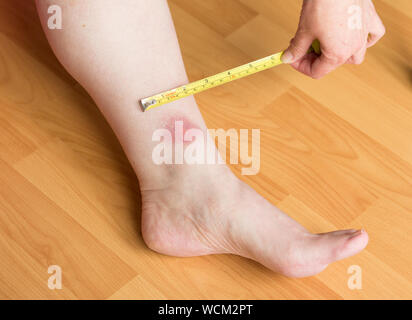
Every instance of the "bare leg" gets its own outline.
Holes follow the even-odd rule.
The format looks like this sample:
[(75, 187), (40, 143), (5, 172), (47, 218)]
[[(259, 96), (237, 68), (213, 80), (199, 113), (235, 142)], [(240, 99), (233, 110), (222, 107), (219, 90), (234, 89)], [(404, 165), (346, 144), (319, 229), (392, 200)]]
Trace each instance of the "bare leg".
[[(154, 130), (161, 128), (173, 129), (174, 120), (182, 120), (186, 128), (198, 128), (206, 132), (206, 128), (193, 98), (188, 98), (143, 114), (137, 105), (137, 100), (176, 86), (184, 84), (187, 80), (173, 24), (166, 0), (90, 0), (86, 1), (66, 0), (37, 0), (39, 15), (50, 43), (59, 60), (90, 94), (115, 131), (139, 179), (142, 191), (143, 210), (142, 215), (142, 234), (148, 246), (159, 253), (177, 256), (192, 256), (221, 253), (233, 253), (256, 260), (268, 267), (289, 276), (300, 277), (313, 275), (321, 271), (331, 262), (348, 257), (361, 251), (368, 243), (367, 233), (349, 230), (317, 235), (312, 234), (260, 196), (251, 188), (236, 178), (225, 165), (155, 165), (152, 159), (152, 151), (156, 143), (151, 140)], [(48, 30), (47, 25), (47, 8), (51, 4), (59, 4), (63, 9), (64, 30)]]

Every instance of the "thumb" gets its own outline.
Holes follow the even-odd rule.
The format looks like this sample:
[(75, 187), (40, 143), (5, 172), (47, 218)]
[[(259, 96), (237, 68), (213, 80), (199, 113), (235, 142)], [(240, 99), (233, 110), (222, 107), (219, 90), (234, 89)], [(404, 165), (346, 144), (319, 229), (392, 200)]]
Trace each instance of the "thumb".
[(288, 64), (294, 63), (299, 60), (306, 55), (311, 46), (314, 39), (312, 35), (302, 32), (298, 31), (296, 35), (292, 40), (288, 49), (286, 49), (281, 58), (283, 63)]

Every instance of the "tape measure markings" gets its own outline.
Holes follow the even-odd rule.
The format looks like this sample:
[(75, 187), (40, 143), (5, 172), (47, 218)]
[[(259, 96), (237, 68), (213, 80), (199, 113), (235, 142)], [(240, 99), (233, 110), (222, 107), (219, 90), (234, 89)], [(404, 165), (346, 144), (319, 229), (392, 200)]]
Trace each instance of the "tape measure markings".
[(256, 73), (265, 70), (272, 68), (278, 65), (282, 64), (281, 57), (284, 52), (281, 52), (229, 70), (176, 88), (150, 97), (141, 100), (140, 103), (143, 111), (146, 111), (197, 93), (231, 82)]

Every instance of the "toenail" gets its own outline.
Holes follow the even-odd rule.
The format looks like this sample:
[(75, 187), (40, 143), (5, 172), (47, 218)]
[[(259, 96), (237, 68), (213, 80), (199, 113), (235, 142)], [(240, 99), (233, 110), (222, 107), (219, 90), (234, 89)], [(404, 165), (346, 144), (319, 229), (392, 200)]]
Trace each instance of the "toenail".
[(358, 236), (364, 233), (364, 232), (363, 228), (362, 230), (357, 230), (356, 232), (352, 233), (351, 237), (349, 238), (353, 238)]

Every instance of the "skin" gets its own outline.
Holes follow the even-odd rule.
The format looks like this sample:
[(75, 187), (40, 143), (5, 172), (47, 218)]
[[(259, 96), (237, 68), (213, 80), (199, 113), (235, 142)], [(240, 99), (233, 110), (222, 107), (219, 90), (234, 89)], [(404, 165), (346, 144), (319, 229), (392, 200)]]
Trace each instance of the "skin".
[[(283, 62), (291, 64), (297, 70), (313, 78), (317, 79), (321, 78), (344, 64), (360, 64), (364, 61), (367, 49), (373, 46), (382, 38), (385, 33), (385, 28), (375, 9), (372, 0), (304, 0), (298, 30), (289, 47), (283, 56)], [(360, 8), (360, 17), (361, 25), (359, 29), (350, 25), (351, 19), (355, 14), (353, 6)], [(313, 53), (308, 53), (308, 50), (315, 39), (319, 39), (321, 46), (322, 54), (319, 56)]]
[[(155, 165), (152, 159), (152, 151), (157, 143), (152, 141), (153, 132), (160, 128), (173, 128), (175, 119), (183, 121), (185, 130), (192, 128), (201, 129), (206, 136), (207, 129), (193, 97), (189, 97), (143, 114), (137, 103), (138, 99), (184, 84), (188, 82), (167, 1), (163, 0), (90, 0), (86, 1), (46, 0), (36, 0), (39, 16), (50, 44), (60, 62), (89, 93), (116, 133), (138, 177), (142, 196), (142, 235), (148, 247), (162, 254), (184, 257), (223, 253), (235, 254), (258, 261), (269, 268), (290, 277), (305, 277), (319, 273), (331, 263), (358, 253), (368, 244), (368, 234), (362, 230), (346, 230), (320, 234), (312, 234), (299, 224), (262, 197), (246, 184), (235, 177), (226, 165)], [(50, 4), (56, 4), (62, 7), (64, 26), (62, 30), (48, 30), (47, 25), (47, 9)]]

